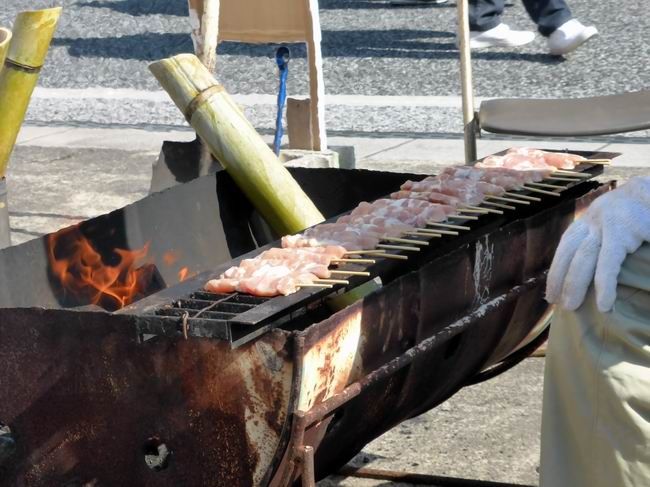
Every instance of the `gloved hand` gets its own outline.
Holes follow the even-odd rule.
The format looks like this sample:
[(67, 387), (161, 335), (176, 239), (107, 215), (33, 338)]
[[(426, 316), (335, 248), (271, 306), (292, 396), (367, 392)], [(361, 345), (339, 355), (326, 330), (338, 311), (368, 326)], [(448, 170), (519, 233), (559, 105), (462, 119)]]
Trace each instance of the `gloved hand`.
[(563, 235), (553, 260), (547, 279), (546, 298), (550, 303), (557, 303), (570, 310), (575, 310), (581, 305), (592, 280), (594, 281), (598, 309), (602, 312), (611, 311), (616, 298), (617, 278), (623, 262), (628, 254), (636, 251), (644, 241), (650, 241), (650, 177), (637, 177), (616, 189), (596, 199), (579, 220), (573, 223)]

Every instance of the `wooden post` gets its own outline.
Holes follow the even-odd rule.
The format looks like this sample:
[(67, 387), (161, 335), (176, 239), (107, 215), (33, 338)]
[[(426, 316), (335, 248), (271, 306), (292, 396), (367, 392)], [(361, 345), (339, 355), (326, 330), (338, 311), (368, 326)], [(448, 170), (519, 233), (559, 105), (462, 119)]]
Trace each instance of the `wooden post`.
[(220, 0), (188, 0), (189, 17), (192, 31), (191, 35), (193, 42), (196, 55), (212, 74), (216, 68), (216, 50), (218, 41)]
[(477, 156), (476, 142), (477, 130), (474, 108), (471, 61), (469, 21), (469, 9), (468, 0), (457, 0), (458, 31), (460, 55), (461, 83), (463, 112), (464, 134), (465, 162), (468, 164), (476, 160)]
[(325, 219), (306, 194), (245, 117), (240, 108), (195, 56), (190, 54), (182, 54), (150, 64), (150, 69), (191, 125), (271, 227), (280, 235), (295, 233), (321, 222)]
[(322, 69), (322, 60), (321, 43), (322, 37), (319, 18), (318, 4), (318, 0), (305, 0), (309, 3), (306, 10), (308, 18), (306, 19), (307, 31), (306, 39), (309, 74), (311, 114), (310, 133), (311, 131), (311, 150), (318, 151), (323, 151), (327, 149), (327, 139), (325, 129), (325, 120), (324, 105), (325, 101), (324, 80)]

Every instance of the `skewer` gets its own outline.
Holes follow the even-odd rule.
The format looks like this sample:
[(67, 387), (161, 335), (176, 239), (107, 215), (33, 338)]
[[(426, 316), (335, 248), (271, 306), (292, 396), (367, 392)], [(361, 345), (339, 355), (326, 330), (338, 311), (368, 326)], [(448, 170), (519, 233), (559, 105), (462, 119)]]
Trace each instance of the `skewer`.
[(541, 201), (541, 198), (525, 195), (516, 193), (508, 192), (504, 193), (504, 194), (518, 198), (526, 200), (538, 202)]
[(371, 253), (369, 254), (374, 254), (386, 251), (374, 249), (369, 249), (371, 250), (357, 250), (347, 251), (345, 255), (357, 255)]
[(461, 212), (473, 213), (482, 214), (486, 214), (490, 211), (484, 208), (480, 208), (476, 207), (472, 208), (464, 207), (466, 208), (458, 208), (458, 211)]
[(589, 178), (594, 177), (590, 174), (575, 171), (565, 170), (559, 170), (559, 169), (555, 171), (554, 170), (553, 174), (568, 175), (577, 177), (582, 178)]
[(576, 161), (580, 164), (585, 163), (590, 164), (588, 163), (595, 164), (607, 165), (611, 164), (611, 159), (588, 159), (584, 160)]
[(349, 285), (349, 281), (348, 280), (338, 279), (323, 279), (319, 278), (314, 281), (314, 282), (326, 284), (342, 284)]
[(376, 257), (381, 258), (393, 259), (398, 260), (408, 260), (408, 256), (404, 255), (396, 254), (382, 253), (384, 254), (377, 254)]
[(429, 243), (425, 241), (412, 239), (408, 239), (392, 237), (384, 237), (380, 240), (385, 241), (400, 243), (418, 245), (429, 245)]
[(378, 244), (377, 247), (381, 248), (397, 250), (410, 251), (420, 251), (420, 248), (418, 247), (402, 245), (380, 244)]
[(425, 231), (428, 229), (417, 229), (419, 230), (415, 230), (406, 232), (404, 233), (408, 235), (421, 236), (429, 238), (441, 237), (443, 235), (437, 232), (431, 232)]
[(310, 287), (319, 288), (332, 288), (333, 286), (332, 284), (328, 284), (310, 283), (300, 283), (296, 285), (296, 287), (301, 288), (306, 288)]
[[(493, 203), (490, 201), (484, 201), (481, 205), (492, 205), (497, 207), (498, 208), (503, 208), (507, 210), (514, 210), (518, 209), (513, 206), (503, 205), (500, 203)], [(497, 215), (503, 215), (503, 212), (500, 210), (496, 210), (492, 208), (484, 208), (486, 209), (488, 213), (493, 213)]]
[(530, 203), (531, 202), (515, 199), (513, 198), (503, 197), (492, 195), (488, 195), (485, 197), (494, 200), (508, 202), (519, 204), (529, 205)]
[(528, 183), (529, 185), (542, 188), (565, 190), (568, 188), (564, 187), (566, 186), (541, 183)]
[(526, 186), (525, 185), (522, 187), (529, 191), (538, 193), (543, 194), (559, 197), (561, 196), (560, 194), (555, 192), (543, 190), (538, 188)]
[(376, 261), (372, 259), (356, 258), (350, 259), (344, 258), (340, 258), (342, 259), (333, 259), (329, 262), (336, 263), (348, 263), (369, 264), (374, 264), (377, 262)]
[(447, 219), (456, 219), (473, 220), (477, 220), (480, 218), (476, 216), (467, 215), (463, 215), (451, 214), (449, 215), (447, 215)]
[(561, 177), (548, 177), (543, 180), (557, 181), (572, 182), (579, 182), (580, 180), (575, 178)]
[(365, 276), (367, 277), (371, 275), (370, 272), (364, 271), (357, 271), (335, 270), (329, 270), (330, 274), (337, 275), (344, 275), (361, 276)]
[(437, 229), (433, 229), (437, 234), (444, 235), (459, 235), (459, 231), (449, 230), (440, 229), (436, 228)]
[(461, 230), (471, 230), (471, 227), (460, 225), (453, 224), (449, 224), (437, 222), (428, 221), (427, 224), (433, 226), (438, 226), (438, 227), (454, 229)]
[[(503, 214), (503, 211), (490, 208), (478, 208), (479, 210), (483, 210), (484, 213)], [(473, 207), (476, 208), (478, 207)]]

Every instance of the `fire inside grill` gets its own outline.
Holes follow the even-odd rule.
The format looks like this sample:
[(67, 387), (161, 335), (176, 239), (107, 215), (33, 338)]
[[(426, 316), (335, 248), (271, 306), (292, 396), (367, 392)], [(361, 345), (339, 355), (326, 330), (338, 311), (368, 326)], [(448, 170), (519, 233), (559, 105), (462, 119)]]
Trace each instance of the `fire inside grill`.
[[(0, 282), (0, 361), (6, 365), (0, 385), (0, 423), (11, 430), (2, 434), (17, 446), (10, 455), (0, 455), (0, 473), (7, 484), (40, 486), (93, 483), (109, 485), (291, 485), (311, 450), (317, 477), (331, 473), (391, 426), (440, 404), (465, 384), (481, 380), (483, 370), (509, 366), (537, 343), (549, 309), (543, 300), (544, 275), (561, 234), (578, 210), (608, 188), (590, 179), (555, 182), (568, 188), (555, 196), (537, 193), (541, 200), (461, 223), (471, 229), (431, 240), (417, 252), (389, 250), (404, 259), (372, 257), (373, 262), (342, 263), (341, 268), (360, 272), (329, 288), (305, 288), (290, 296), (260, 298), (239, 293), (215, 294), (202, 291), (205, 283), (242, 259), (257, 255), (277, 241), (227, 174), (221, 171), (172, 188), (63, 232), (0, 251), (0, 266), (9, 278)], [(421, 175), (352, 170), (291, 169), (291, 173), (327, 219), (335, 219), (361, 202), (381, 198)], [(127, 289), (138, 279), (146, 284), (133, 298), (115, 297), (114, 288)], [(372, 283), (374, 292), (346, 301), (346, 295)], [(587, 157), (612, 158), (616, 154), (582, 153)], [(596, 176), (602, 167), (585, 165), (584, 170)]]

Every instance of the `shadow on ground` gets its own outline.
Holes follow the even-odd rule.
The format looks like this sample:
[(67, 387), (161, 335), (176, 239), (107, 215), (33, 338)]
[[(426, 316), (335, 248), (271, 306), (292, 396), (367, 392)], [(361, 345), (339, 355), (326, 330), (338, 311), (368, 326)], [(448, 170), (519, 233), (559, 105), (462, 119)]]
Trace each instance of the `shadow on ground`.
[[(322, 51), (324, 57), (362, 58), (427, 59), (437, 60), (458, 59), (458, 50), (455, 44), (455, 34), (444, 31), (428, 31), (409, 29), (393, 29), (391, 30), (351, 30), (323, 31)], [(145, 33), (127, 36), (100, 38), (56, 38), (52, 40), (53, 45), (67, 47), (69, 55), (75, 57), (96, 57), (152, 61), (184, 52), (194, 52), (189, 34), (179, 33)], [(524, 61), (545, 64), (557, 64), (564, 60), (547, 54), (504, 51), (495, 51), (473, 53), (473, 59)], [(255, 45), (232, 42), (223, 42), (218, 49), (219, 55), (235, 55), (249, 57), (274, 57), (276, 45), (264, 44)], [(305, 46), (301, 44), (291, 44), (291, 54), (293, 58), (306, 58)]]

